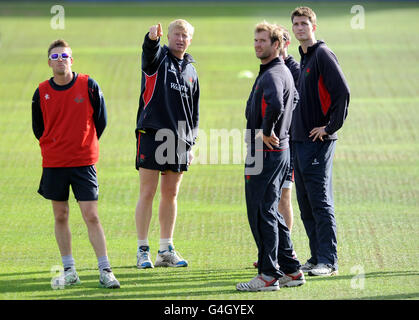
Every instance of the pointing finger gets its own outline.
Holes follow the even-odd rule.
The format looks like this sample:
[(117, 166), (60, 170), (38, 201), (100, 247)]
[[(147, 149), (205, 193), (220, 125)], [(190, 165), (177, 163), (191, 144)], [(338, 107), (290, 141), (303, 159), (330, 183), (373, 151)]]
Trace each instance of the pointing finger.
[(162, 28), (161, 23), (158, 23), (157, 28), (157, 36), (159, 37), (163, 36)]

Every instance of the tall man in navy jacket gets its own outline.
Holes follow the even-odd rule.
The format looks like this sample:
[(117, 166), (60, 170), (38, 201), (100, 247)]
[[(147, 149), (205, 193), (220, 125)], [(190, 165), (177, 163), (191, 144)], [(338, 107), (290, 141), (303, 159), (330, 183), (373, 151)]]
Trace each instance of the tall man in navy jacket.
[(329, 276), (337, 273), (338, 266), (337, 249), (337, 237), (332, 185), (332, 167), (337, 137), (336, 133), (342, 126), (347, 115), (350, 95), (347, 83), (335, 55), (326, 45), (323, 41), (316, 41), (314, 32), (316, 31), (316, 15), (309, 7), (298, 7), (291, 13), (292, 28), (296, 38), (300, 43), (299, 49), (301, 57), (298, 89), (300, 100), (293, 114), (291, 134), (297, 199), (301, 213), (301, 217), (309, 239), (311, 258), (302, 266), (302, 270), (313, 276)]
[[(278, 211), (278, 203), (282, 187), (290, 167), (289, 135), (292, 113), (298, 100), (298, 96), (292, 75), (279, 54), (284, 45), (283, 30), (278, 26), (263, 22), (256, 26), (254, 44), (256, 55), (261, 61), (259, 74), (254, 84), (246, 106), (248, 154), (262, 154), (262, 157), (255, 156), (256, 162), (260, 159), (262, 163), (254, 163), (262, 169), (257, 173), (249, 174), (250, 170), (245, 170), (245, 188), (247, 211), (250, 227), (258, 249), (258, 275), (254, 278), (247, 282), (237, 284), (236, 289), (240, 291), (273, 291), (285, 286), (290, 287), (305, 284), (304, 274), (300, 271), (300, 263), (293, 255), (293, 246), (287, 226), (284, 219)], [(246, 169), (250, 164), (246, 163)]]

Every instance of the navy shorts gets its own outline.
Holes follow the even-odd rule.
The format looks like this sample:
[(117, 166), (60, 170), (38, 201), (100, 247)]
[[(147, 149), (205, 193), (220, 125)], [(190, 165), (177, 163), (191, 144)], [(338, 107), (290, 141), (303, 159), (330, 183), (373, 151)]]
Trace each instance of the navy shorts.
[(137, 133), (137, 139), (136, 169), (143, 168), (154, 170), (163, 171), (170, 170), (174, 172), (182, 172), (188, 170), (189, 151), (186, 151), (187, 147), (179, 148), (179, 140), (175, 139), (171, 144), (166, 138), (161, 141), (156, 141), (156, 131), (148, 129)]
[(38, 192), (40, 194), (47, 199), (57, 201), (67, 201), (69, 198), (69, 193), (70, 185), (77, 201), (93, 201), (98, 200), (99, 188), (97, 177), (96, 169), (94, 165), (89, 166), (75, 167), (43, 168), (43, 171)]

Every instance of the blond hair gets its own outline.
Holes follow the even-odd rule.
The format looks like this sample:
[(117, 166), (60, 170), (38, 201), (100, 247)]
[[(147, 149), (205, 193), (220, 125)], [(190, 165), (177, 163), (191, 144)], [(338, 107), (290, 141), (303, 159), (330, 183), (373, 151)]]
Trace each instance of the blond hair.
[(192, 38), (194, 33), (194, 28), (190, 23), (183, 19), (179, 19), (172, 21), (169, 25), (168, 30), (169, 34), (173, 29), (178, 29), (176, 28), (182, 29), (182, 30), (187, 32), (190, 37)]

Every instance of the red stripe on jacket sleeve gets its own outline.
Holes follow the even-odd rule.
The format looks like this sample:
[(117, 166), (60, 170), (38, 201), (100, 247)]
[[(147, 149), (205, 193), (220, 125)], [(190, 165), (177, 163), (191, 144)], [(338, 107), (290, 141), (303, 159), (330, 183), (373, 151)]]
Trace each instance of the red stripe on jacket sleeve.
[(157, 77), (157, 73), (155, 73), (155, 74), (151, 76), (145, 75), (146, 77), (145, 89), (143, 94), (143, 98), (145, 105), (144, 104), (144, 109), (146, 108), (153, 95), (156, 83)]
[(330, 95), (326, 87), (325, 87), (322, 75), (321, 74), (318, 83), (319, 96), (321, 104), (323, 114), (326, 115), (331, 105), (331, 100)]

